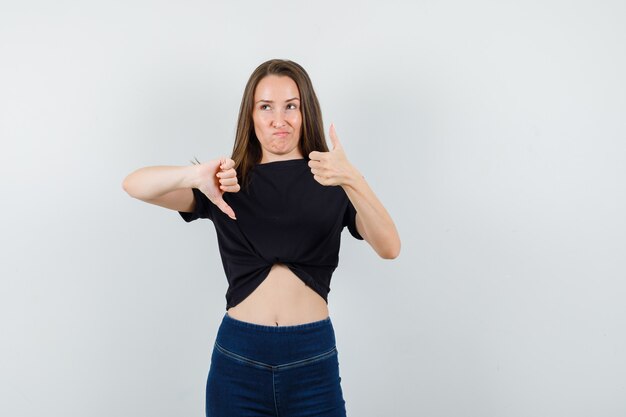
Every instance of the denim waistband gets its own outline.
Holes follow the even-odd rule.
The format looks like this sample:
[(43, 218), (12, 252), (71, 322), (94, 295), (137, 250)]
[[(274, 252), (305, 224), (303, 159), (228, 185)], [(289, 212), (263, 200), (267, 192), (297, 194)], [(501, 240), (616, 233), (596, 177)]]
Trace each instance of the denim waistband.
[(331, 325), (331, 321), (330, 317), (325, 317), (327, 318), (318, 321), (295, 325), (281, 326), (262, 325), (254, 323), (242, 321), (234, 318), (227, 313), (225, 313), (223, 320), (227, 322), (229, 325), (242, 327), (251, 331), (258, 331), (275, 333), (290, 332), (301, 332), (317, 328), (319, 327)]
[(279, 365), (309, 358), (328, 351), (334, 348), (336, 343), (334, 328), (330, 317), (318, 321), (288, 326), (270, 326), (241, 321), (230, 316), (226, 313), (223, 318), (216, 337), (216, 343), (223, 349), (252, 360), (274, 365)]

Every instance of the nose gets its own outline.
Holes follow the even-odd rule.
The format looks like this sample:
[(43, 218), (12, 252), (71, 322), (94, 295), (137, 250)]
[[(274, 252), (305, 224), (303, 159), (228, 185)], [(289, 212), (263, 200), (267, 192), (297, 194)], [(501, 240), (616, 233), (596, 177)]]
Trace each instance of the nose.
[(284, 126), (285, 124), (283, 119), (279, 117), (280, 118), (278, 118), (272, 122), (272, 126), (275, 128), (279, 128)]
[(275, 128), (280, 128), (284, 127), (288, 124), (287, 119), (288, 121), (287, 110), (285, 109), (278, 109), (278, 108), (274, 111), (272, 111), (272, 126)]

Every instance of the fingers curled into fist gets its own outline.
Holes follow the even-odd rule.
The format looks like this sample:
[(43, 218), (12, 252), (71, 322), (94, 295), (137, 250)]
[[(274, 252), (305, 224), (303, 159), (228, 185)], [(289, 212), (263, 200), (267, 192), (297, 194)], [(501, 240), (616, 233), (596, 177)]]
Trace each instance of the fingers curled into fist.
[(235, 163), (233, 159), (227, 158), (220, 158), (220, 168), (216, 174), (216, 175), (219, 180), (219, 188), (224, 192), (237, 192), (240, 190), (240, 186), (238, 183), (237, 174), (235, 168), (234, 169)]
[(208, 199), (233, 220), (237, 220), (233, 209), (227, 203), (223, 197), (225, 192), (237, 192), (241, 189), (238, 183), (234, 160), (223, 157), (200, 165), (199, 178), (197, 188), (206, 195)]

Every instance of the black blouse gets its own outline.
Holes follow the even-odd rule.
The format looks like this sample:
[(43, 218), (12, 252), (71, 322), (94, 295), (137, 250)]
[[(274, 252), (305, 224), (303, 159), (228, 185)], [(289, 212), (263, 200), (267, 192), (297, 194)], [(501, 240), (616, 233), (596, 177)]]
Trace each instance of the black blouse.
[(326, 301), (332, 274), (338, 265), (341, 232), (346, 225), (354, 238), (364, 240), (356, 229), (355, 218), (357, 212), (341, 186), (323, 186), (314, 179), (306, 158), (257, 164), (250, 172), (250, 183), (247, 191), (241, 190), (236, 193), (225, 192), (222, 197), (234, 211), (238, 220), (233, 220), (224, 213), (196, 188), (192, 189), (195, 199), (195, 207), (191, 213), (178, 212), (187, 223), (200, 218), (209, 218), (215, 226), (222, 263), (229, 285), (226, 295), (226, 309), (236, 306), (255, 290), (268, 275), (273, 264), (282, 263)]

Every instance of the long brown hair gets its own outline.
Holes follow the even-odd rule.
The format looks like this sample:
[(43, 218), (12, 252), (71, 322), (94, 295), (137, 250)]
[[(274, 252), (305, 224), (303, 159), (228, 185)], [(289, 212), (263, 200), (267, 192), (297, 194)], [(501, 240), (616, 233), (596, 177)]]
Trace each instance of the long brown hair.
[(296, 84), (300, 94), (300, 107), (302, 115), (302, 123), (298, 148), (307, 161), (309, 153), (313, 151), (327, 152), (328, 148), (325, 140), (322, 117), (320, 106), (309, 76), (302, 66), (290, 60), (276, 59), (271, 59), (258, 66), (251, 75), (246, 85), (243, 95), (239, 112), (236, 135), (231, 157), (234, 161), (239, 183), (242, 189), (246, 189), (249, 182), (249, 171), (262, 160), (262, 149), (256, 136), (252, 114), (254, 107), (254, 93), (259, 82), (268, 75), (289, 76)]

